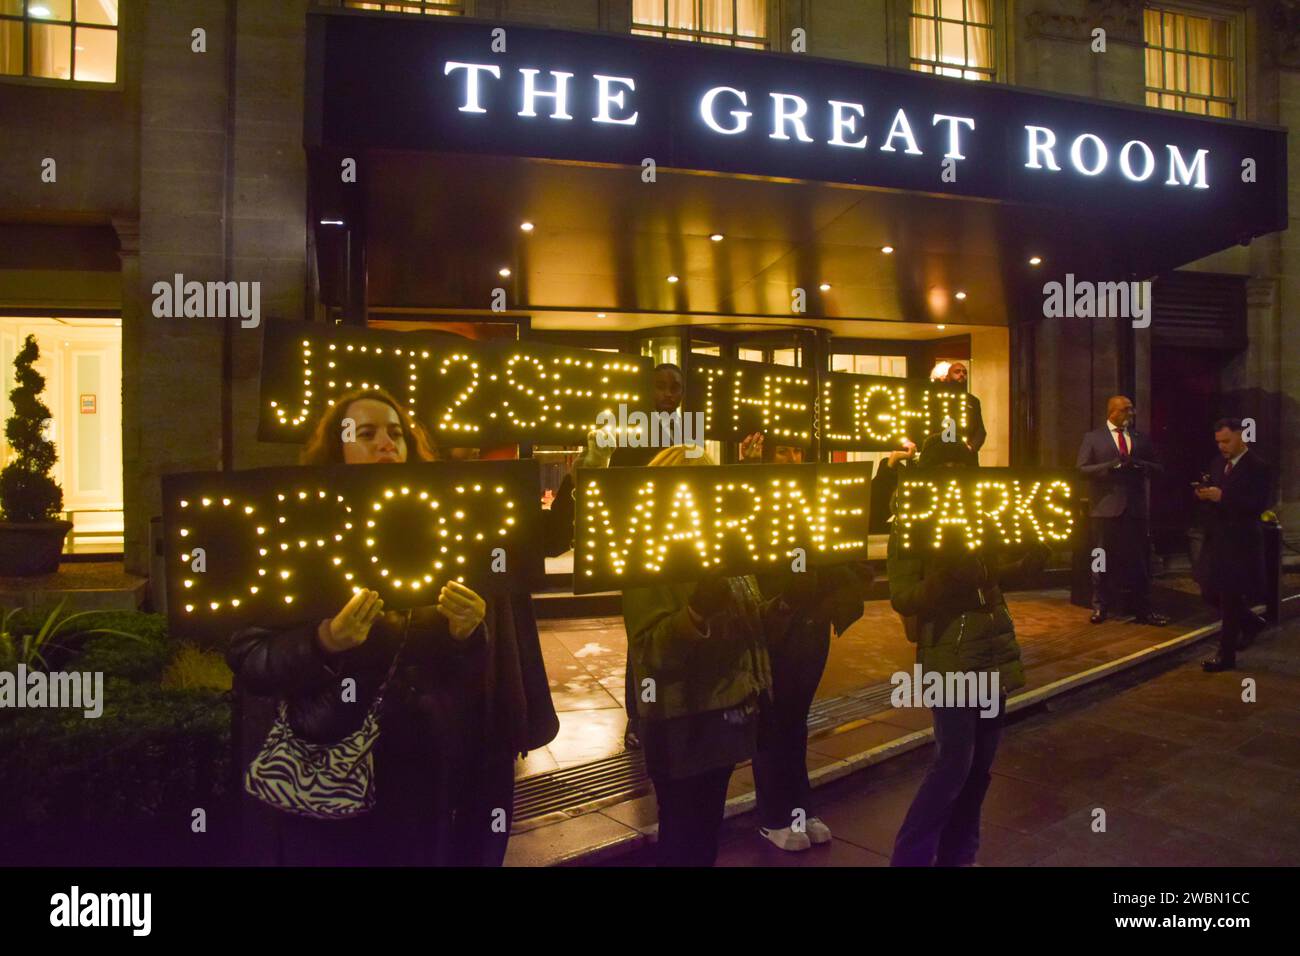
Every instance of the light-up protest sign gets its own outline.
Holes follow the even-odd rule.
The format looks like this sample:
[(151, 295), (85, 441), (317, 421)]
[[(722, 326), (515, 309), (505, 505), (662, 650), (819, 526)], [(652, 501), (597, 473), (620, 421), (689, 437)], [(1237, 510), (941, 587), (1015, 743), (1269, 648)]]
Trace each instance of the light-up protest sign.
[(259, 436), (260, 440), (305, 442), (314, 423), (337, 396), (355, 388), (384, 387), (425, 425), (440, 445), (478, 447), (522, 442), (582, 444), (602, 411), (617, 412), (618, 405), (645, 406), (651, 364), (646, 358), (527, 342), (483, 342), (427, 333), (363, 329), (308, 323), (269, 323), (263, 343)]
[(817, 394), (815, 381), (810, 370), (776, 364), (724, 359), (703, 355), (691, 355), (688, 367), (685, 408), (704, 413), (705, 436), (712, 440), (739, 441), (756, 432), (762, 432), (771, 443), (806, 447), (811, 443)]
[(1075, 491), (1071, 476), (1062, 472), (1000, 468), (934, 469), (920, 474), (900, 476), (894, 503), (894, 520), (898, 544), (904, 551), (969, 550), (988, 547), (1010, 549), (1038, 542), (1054, 548), (1072, 539), (1075, 527), (1074, 506)]
[(957, 384), (928, 382), (916, 379), (831, 372), (822, 375), (818, 427), (823, 449), (888, 450), (901, 448), (905, 437), (920, 445), (928, 435), (942, 433), (949, 421), (957, 440), (967, 440), (972, 425), (970, 396)]
[(649, 468), (582, 469), (577, 472), (574, 571), (574, 593), (658, 584), (716, 574), (732, 575), (793, 568), (798, 560), (809, 566), (867, 559), (870, 463), (696, 466)]
[(249, 623), (275, 627), (334, 615), (358, 587), (377, 590), (389, 608), (398, 609), (436, 603), (438, 591), (450, 578), (461, 581), (483, 594), (529, 590), (543, 579), (537, 463), (527, 460), (269, 468), (236, 472), (208, 472), (168, 475), (163, 478), (168, 615), (175, 633), (224, 636)]

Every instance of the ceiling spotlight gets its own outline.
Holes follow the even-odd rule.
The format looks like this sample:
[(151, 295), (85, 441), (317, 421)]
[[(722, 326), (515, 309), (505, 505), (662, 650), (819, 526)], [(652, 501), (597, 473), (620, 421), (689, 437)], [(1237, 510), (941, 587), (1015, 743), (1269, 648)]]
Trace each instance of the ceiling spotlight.
[(723, 234), (719, 233), (714, 233), (709, 236), (711, 241), (716, 242), (721, 242), (724, 238)]
[(937, 325), (937, 330), (941, 331), (945, 330), (946, 326), (942, 324), (938, 324), (940, 325)]
[(498, 270), (498, 275), (504, 278), (511, 276), (511, 269), (504, 267)]
[(1035, 256), (1030, 257), (1028, 261), (1031, 266), (1036, 266), (1040, 265), (1042, 261), (1041, 257), (1035, 255)]
[(534, 224), (529, 221), (521, 222), (520, 227), (521, 231), (528, 233), (534, 230)]
[(966, 300), (967, 294), (963, 291), (959, 291), (955, 293), (955, 298), (959, 300)]
[(596, 314), (598, 319), (603, 319), (607, 317), (607, 314), (603, 312), (601, 312)]
[(820, 291), (825, 292), (830, 291), (832, 287), (829, 283), (822, 282), (819, 286)]
[(319, 222), (320, 225), (338, 226), (344, 225), (344, 221), (340, 219), (321, 219)]
[(894, 247), (890, 245), (886, 245), (881, 248), (881, 253), (888, 255), (894, 253)]
[(676, 275), (669, 275), (666, 280), (670, 283), (676, 283), (679, 281), (679, 277)]

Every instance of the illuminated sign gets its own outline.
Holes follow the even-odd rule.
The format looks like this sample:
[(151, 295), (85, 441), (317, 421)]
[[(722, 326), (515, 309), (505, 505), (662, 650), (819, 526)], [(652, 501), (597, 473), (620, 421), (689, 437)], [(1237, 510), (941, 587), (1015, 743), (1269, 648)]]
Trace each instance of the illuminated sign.
[(812, 436), (812, 426), (817, 396), (815, 379), (809, 370), (774, 364), (724, 359), (703, 355), (691, 355), (689, 364), (685, 407), (704, 414), (705, 438), (738, 441), (755, 432), (763, 432), (772, 444), (809, 446)]
[(655, 468), (582, 469), (577, 472), (574, 571), (574, 593), (578, 593), (695, 579), (707, 574), (732, 575), (867, 559), (870, 463), (835, 464), (694, 466)]
[(522, 442), (582, 444), (603, 411), (616, 414), (619, 404), (641, 406), (650, 380), (650, 359), (589, 350), (565, 348), (532, 342), (482, 342), (426, 333), (360, 329), (314, 323), (268, 323), (263, 345), (259, 439), (304, 442), (318, 418), (337, 396), (354, 388), (383, 387), (408, 408), (441, 445), (474, 447)]
[(1038, 542), (1054, 547), (1071, 539), (1074, 530), (1072, 478), (1063, 473), (1002, 468), (936, 469), (921, 474), (900, 476), (894, 504), (894, 520), (900, 546), (905, 550), (967, 549), (1012, 547)]
[(1154, 215), (1168, 228), (1212, 222), (1215, 234), (1233, 241), (1286, 227), (1286, 133), (1255, 125), (1043, 93), (841, 61), (615, 35), (510, 26), (508, 48), (493, 48), (493, 23), (446, 17), (407, 23), (383, 18), (312, 13), (307, 144), (331, 150), (378, 149), (445, 151), (635, 166), (652, 156), (659, 167), (912, 190), (1077, 210), (1123, 222)]
[(543, 579), (540, 535), (540, 490), (536, 463), (528, 460), (268, 468), (247, 471), (189, 473), (163, 476), (168, 612), (173, 634), (227, 635), (244, 625), (280, 626), (333, 616), (357, 588), (377, 589), (389, 609), (435, 604), (438, 591), (449, 578), (461, 581), (483, 594), (528, 590)]
[(819, 435), (824, 449), (886, 450), (900, 448), (905, 437), (920, 445), (930, 434), (941, 434), (948, 425), (957, 439), (966, 440), (972, 423), (969, 396), (958, 384), (926, 382), (922, 380), (832, 372), (824, 374), (821, 381)]

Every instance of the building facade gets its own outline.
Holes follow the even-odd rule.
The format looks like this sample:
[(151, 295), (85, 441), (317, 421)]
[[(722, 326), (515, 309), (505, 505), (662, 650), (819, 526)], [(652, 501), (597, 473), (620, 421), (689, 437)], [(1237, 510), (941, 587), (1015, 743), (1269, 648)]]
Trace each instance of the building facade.
[[(662, 37), (947, 75), (961, 80), (1285, 127), (1300, 116), (1300, 4), (1278, 0), (1159, 3), (1075, 0), (474, 0), (461, 2), (308, 4), (305, 0), (124, 0), (120, 3), (25, 2), (0, 10), (0, 316), (22, 335), (25, 322), (57, 320), (62, 328), (120, 328), (120, 502), (100, 473), (118, 467), (111, 450), (97, 453), (101, 496), (84, 495), (85, 508), (121, 506), (126, 567), (149, 573), (151, 519), (161, 514), (159, 476), (171, 472), (292, 463), (296, 447), (257, 441), (260, 335), (235, 319), (187, 321), (156, 314), (154, 285), (178, 274), (207, 281), (259, 282), (261, 315), (267, 319), (400, 322), (422, 303), (398, 297), (401, 276), (383, 284), (400, 251), (369, 248), (367, 264), (344, 252), (344, 273), (368, 275), (374, 295), (337, 289), (322, 242), (304, 131), (310, 124), (308, 20), (329, 8), (357, 17), (463, 16), (499, 24)], [(952, 356), (940, 334), (891, 350), (880, 349), (871, 321), (922, 320), (921, 315), (855, 315), (826, 324), (837, 369), (881, 373), (904, 357), (912, 375), (935, 359), (963, 357), (990, 419), (991, 461), (1071, 465), (1080, 437), (1101, 420), (1107, 395), (1128, 392), (1167, 458), (1197, 473), (1212, 453), (1212, 419), (1229, 412), (1255, 418), (1260, 449), (1280, 466), (1279, 514), (1289, 539), (1300, 515), (1300, 325), (1287, 319), (1300, 304), (1300, 252), (1289, 230), (1253, 239), (1156, 277), (1154, 322), (1144, 330), (1109, 319), (1047, 319), (1037, 302), (1005, 296), (1000, 315), (969, 323)], [(669, 309), (635, 327), (592, 315), (532, 321), (560, 341), (619, 348), (677, 322)], [(103, 368), (75, 364), (70, 337), (67, 395), (85, 418), (105, 407), (117, 380)], [(69, 406), (56, 414), (56, 439), (83, 462), (95, 438)], [(740, 356), (782, 361), (781, 350), (802, 346), (765, 327), (767, 339), (739, 342)], [(1184, 512), (1175, 503), (1166, 511), (1164, 550), (1176, 550)], [(747, 313), (738, 309), (704, 324), (718, 327)], [(859, 337), (877, 345), (834, 349)]]

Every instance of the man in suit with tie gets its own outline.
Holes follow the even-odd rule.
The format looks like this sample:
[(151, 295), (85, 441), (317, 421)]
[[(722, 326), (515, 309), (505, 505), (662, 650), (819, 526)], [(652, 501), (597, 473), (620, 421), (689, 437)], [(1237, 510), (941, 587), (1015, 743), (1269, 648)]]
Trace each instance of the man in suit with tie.
[(1195, 497), (1208, 504), (1206, 543), (1199, 558), (1196, 575), (1207, 597), (1219, 604), (1221, 619), (1219, 653), (1202, 663), (1206, 671), (1215, 672), (1234, 668), (1236, 651), (1249, 644), (1266, 623), (1250, 609), (1264, 588), (1264, 539), (1260, 516), (1270, 503), (1271, 476), (1268, 466), (1242, 439), (1242, 420), (1228, 417), (1215, 423), (1215, 438), (1220, 454), (1210, 466), (1208, 483), (1204, 479), (1195, 487)]
[(1105, 621), (1117, 603), (1120, 584), (1126, 585), (1130, 595), (1130, 609), (1138, 623), (1163, 626), (1169, 619), (1150, 610), (1148, 478), (1163, 471), (1150, 440), (1132, 427), (1135, 407), (1129, 398), (1118, 394), (1108, 400), (1106, 425), (1085, 435), (1077, 457), (1077, 469), (1090, 480), (1090, 513), (1095, 543), (1104, 550), (1104, 570), (1093, 572), (1093, 612), (1090, 619), (1094, 625)]

